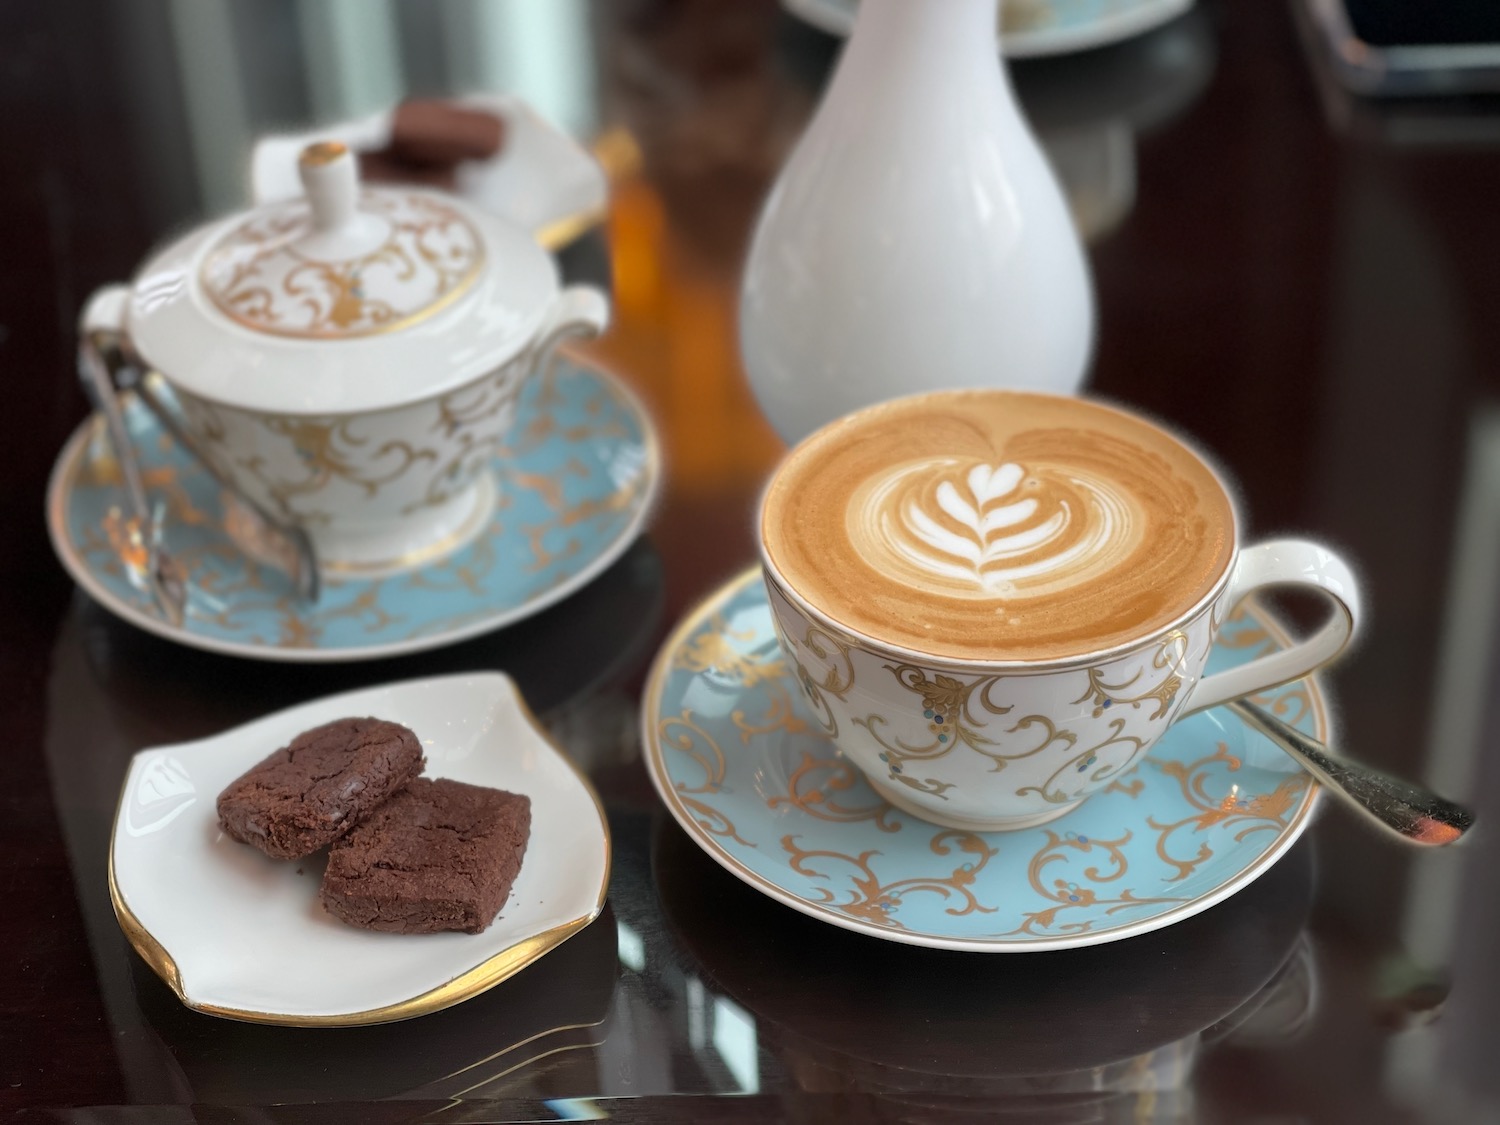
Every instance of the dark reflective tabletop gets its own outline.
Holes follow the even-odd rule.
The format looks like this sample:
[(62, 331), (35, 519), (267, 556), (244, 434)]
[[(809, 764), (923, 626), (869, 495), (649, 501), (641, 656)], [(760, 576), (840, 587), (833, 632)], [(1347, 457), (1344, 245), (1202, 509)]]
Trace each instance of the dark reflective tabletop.
[[(716, 866), (664, 811), (640, 762), (639, 699), (650, 658), (674, 621), (752, 559), (751, 508), (782, 447), (755, 410), (736, 356), (738, 277), (755, 212), (817, 100), (840, 45), (767, 0), (400, 0), (363, 7), (315, 0), (16, 0), (0, 9), (0, 193), (7, 225), (1, 274), (0, 661), (7, 771), (0, 806), (0, 1105), (29, 1119), (90, 1122), (559, 1120), (1482, 1121), (1500, 1114), (1499, 846), (1485, 822), (1500, 806), (1500, 668), (1494, 648), (1500, 597), (1500, 104), (1476, 98), (1378, 105), (1342, 95), (1301, 26), (1301, 4), (1206, 0), (1150, 35), (1074, 56), (1013, 63), (1012, 75), (1088, 239), (1100, 321), (1091, 386), (1192, 432), (1231, 471), (1256, 535), (1285, 530), (1324, 538), (1358, 562), (1372, 615), (1360, 648), (1326, 677), (1342, 750), (1474, 805), (1482, 821), (1470, 847), (1420, 855), (1391, 846), (1329, 803), (1299, 845), (1241, 893), (1175, 926), (1114, 944), (1053, 953), (983, 956), (900, 946), (829, 927), (766, 898)], [(577, 595), (511, 628), (422, 655), (359, 663), (301, 667), (211, 655), (142, 634), (74, 590), (48, 548), (41, 503), (54, 457), (86, 412), (72, 374), (74, 316), (95, 286), (125, 277), (162, 238), (245, 201), (245, 171), (255, 137), (364, 113), (405, 97), (479, 90), (515, 91), (592, 148), (611, 178), (607, 214), (559, 251), (564, 275), (610, 288), (616, 320), (586, 351), (636, 389), (659, 424), (669, 479), (647, 535)], [(605, 802), (615, 847), (608, 905), (596, 923), (521, 973), (464, 1005), (401, 1024), (333, 1031), (240, 1025), (187, 1011), (126, 943), (112, 915), (106, 877), (110, 824), (128, 758), (141, 747), (205, 736), (298, 701), (386, 680), (477, 668), (509, 671), (547, 728), (588, 773)]]

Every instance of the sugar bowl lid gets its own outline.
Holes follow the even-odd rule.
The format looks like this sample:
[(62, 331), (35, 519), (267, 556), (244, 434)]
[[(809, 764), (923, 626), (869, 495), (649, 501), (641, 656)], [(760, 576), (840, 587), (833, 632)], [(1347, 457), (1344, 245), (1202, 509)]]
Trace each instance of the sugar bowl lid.
[(142, 268), (131, 291), (123, 325), (137, 351), (174, 385), (206, 399), (250, 410), (293, 413), (354, 413), (403, 405), (459, 387), (518, 355), (543, 334), (559, 293), (556, 269), (547, 253), (518, 225), (470, 209), (453, 197), (413, 187), (361, 187), (354, 154), (341, 144), (328, 141), (305, 148), (298, 163), (305, 196), (234, 216), (195, 231), (161, 251)]
[(478, 229), (449, 202), (414, 192), (370, 191), (360, 200), (353, 161), (341, 143), (312, 144), (300, 159), (306, 199), (248, 215), (218, 236), (206, 250), (199, 275), (205, 293), (222, 314), (251, 330), (277, 336), (329, 339), (350, 339), (413, 324), (472, 287), (484, 263), (484, 243)]

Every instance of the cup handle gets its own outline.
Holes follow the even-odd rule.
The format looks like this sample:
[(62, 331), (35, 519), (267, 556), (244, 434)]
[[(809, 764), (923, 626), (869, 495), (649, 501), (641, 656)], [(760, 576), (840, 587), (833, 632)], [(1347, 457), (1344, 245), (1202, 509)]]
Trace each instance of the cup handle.
[(1352, 639), (1360, 618), (1360, 599), (1353, 573), (1343, 561), (1327, 548), (1302, 540), (1289, 539), (1264, 542), (1240, 551), (1225, 598), (1230, 608), (1258, 589), (1272, 587), (1298, 587), (1318, 591), (1334, 602), (1335, 613), (1316, 633), (1284, 650), (1262, 656), (1244, 665), (1205, 677), (1194, 686), (1179, 717), (1297, 680), (1337, 657)]
[(541, 362), (545, 362), (560, 342), (569, 338), (590, 338), (601, 333), (609, 323), (610, 309), (608, 300), (598, 289), (584, 285), (574, 285), (561, 290), (549, 311), (547, 319), (537, 338), (537, 352)]

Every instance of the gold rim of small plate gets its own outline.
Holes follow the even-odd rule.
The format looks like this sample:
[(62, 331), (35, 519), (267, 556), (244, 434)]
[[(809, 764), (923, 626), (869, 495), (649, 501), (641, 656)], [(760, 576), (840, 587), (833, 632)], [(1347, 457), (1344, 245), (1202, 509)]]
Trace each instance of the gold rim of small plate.
[(201, 1013), (243, 1022), (296, 1027), (351, 1027), (395, 1022), (441, 1011), (487, 991), (522, 970), (596, 920), (607, 899), (612, 867), (612, 835), (603, 803), (588, 777), (543, 727), (513, 680), (505, 675), (523, 718), (543, 741), (559, 756), (592, 800), (604, 837), (604, 861), (600, 889), (592, 912), (518, 942), (454, 978), (412, 998), (363, 1011), (324, 1016), (265, 1012), (230, 1008), (195, 1001), (186, 993), (176, 961), (129, 907), (115, 874), (115, 842), (128, 788), (129, 768), (122, 783), (111, 830), (108, 863), (108, 889), (117, 920), (129, 943), (186, 1007)]
[[(652, 665), (643, 697), (641, 728), (644, 754), (651, 781), (672, 815), (701, 849), (729, 872), (779, 902), (810, 916), (846, 929), (903, 944), (978, 952), (1016, 953), (1039, 952), (1107, 943), (1151, 932), (1200, 913), (1255, 879), (1264, 868), (1277, 861), (1304, 831), (1321, 793), (1321, 786), (1311, 777), (1297, 811), (1279, 835), (1256, 859), (1213, 888), (1163, 913), (1109, 930), (1020, 941), (1008, 939), (951, 937), (886, 929), (863, 923), (794, 894), (743, 864), (695, 821), (679, 800), (668, 773), (656, 723), (673, 657), (700, 627), (748, 585), (763, 578), (762, 566), (757, 562), (726, 581), (692, 608), (668, 636)], [(1326, 704), (1316, 673), (1305, 676), (1316, 738), (1327, 743), (1330, 729)], [(1292, 642), (1284, 626), (1251, 599), (1240, 605), (1283, 648)]]

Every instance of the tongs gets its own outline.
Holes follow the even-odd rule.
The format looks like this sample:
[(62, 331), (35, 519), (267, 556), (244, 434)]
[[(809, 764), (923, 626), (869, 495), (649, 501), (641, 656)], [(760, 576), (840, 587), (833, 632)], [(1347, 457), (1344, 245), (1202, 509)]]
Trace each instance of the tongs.
[(131, 551), (144, 575), (148, 589), (166, 620), (177, 628), (184, 623), (186, 592), (183, 571), (163, 545), (164, 506), (159, 503), (152, 505), (146, 492), (144, 480), (113, 385), (97, 348), (86, 342), (79, 347), (79, 375), (85, 392), (97, 412), (104, 416), (110, 442), (123, 477), (133, 516), (125, 527)]
[(122, 336), (108, 329), (85, 330), (79, 348), (79, 374), (85, 391), (95, 409), (104, 416), (110, 441), (120, 466), (133, 516), (128, 534), (144, 558), (143, 571), (154, 601), (171, 624), (182, 626), (187, 594), (183, 570), (171, 557), (163, 543), (164, 507), (150, 503), (140, 465), (118, 399), (119, 390), (132, 390), (168, 434), (223, 490), (238, 532), (230, 537), (247, 557), (271, 566), (287, 575), (298, 597), (309, 604), (318, 598), (319, 581), (315, 550), (304, 530), (276, 519), (250, 498), (207, 456), (156, 392), (141, 363), (125, 346)]

